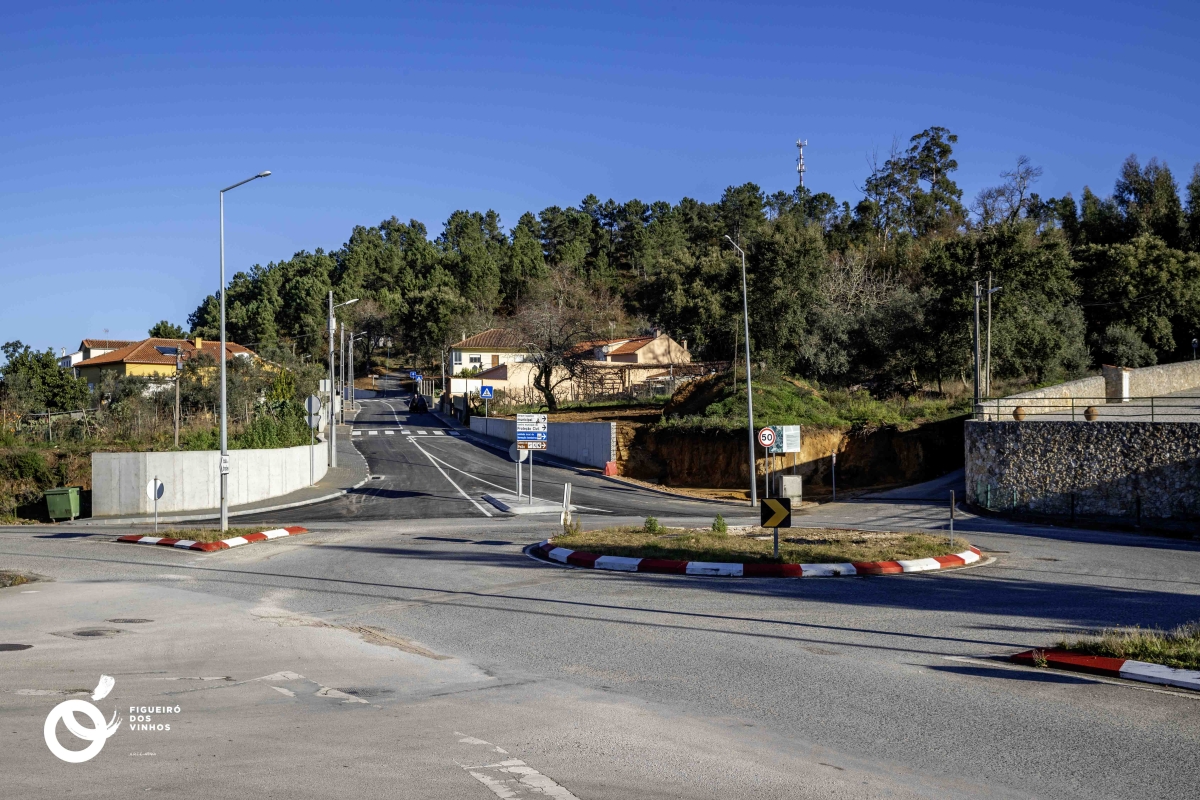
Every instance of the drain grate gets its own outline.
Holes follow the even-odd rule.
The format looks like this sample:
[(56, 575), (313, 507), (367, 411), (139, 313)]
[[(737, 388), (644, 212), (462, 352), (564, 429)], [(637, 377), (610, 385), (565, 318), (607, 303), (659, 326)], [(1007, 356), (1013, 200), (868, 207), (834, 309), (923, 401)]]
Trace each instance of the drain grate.
[(119, 624), (137, 624), (153, 622), (155, 620), (143, 618), (114, 618), (106, 620), (107, 622)]
[(26, 644), (4, 643), (0, 643), (0, 651), (19, 651), (31, 649), (34, 646)]

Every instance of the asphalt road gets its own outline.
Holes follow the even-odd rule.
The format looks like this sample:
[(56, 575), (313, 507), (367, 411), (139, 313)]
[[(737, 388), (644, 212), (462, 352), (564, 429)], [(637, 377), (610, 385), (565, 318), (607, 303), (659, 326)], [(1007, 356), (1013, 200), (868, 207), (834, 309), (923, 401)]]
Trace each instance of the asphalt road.
[[(426, 451), (483, 481), (504, 462), (463, 442), (412, 443), (398, 434), (364, 439), (373, 471), (387, 459), (429, 479), (408, 496), (365, 498), (359, 513), (309, 520), (310, 534), (212, 554), (113, 543), (116, 532), (42, 526), (0, 529), (0, 566), (44, 574), (50, 581), (0, 590), (0, 644), (32, 644), (32, 649), (0, 651), (0, 770), (13, 797), (224, 796), (467, 798), (861, 798), (1180, 798), (1194, 796), (1200, 765), (1200, 694), (1015, 667), (995, 658), (1083, 630), (1115, 625), (1174, 625), (1200, 616), (1200, 547), (1197, 543), (1128, 534), (1022, 526), (960, 515), (956, 528), (997, 560), (971, 570), (870, 579), (720, 579), (594, 572), (550, 566), (527, 558), (522, 548), (553, 531), (549, 521), (484, 515), (416, 458)], [(42, 740), (42, 724), (55, 704), (95, 685), (101, 673), (117, 678), (113, 694), (95, 704), (106, 718), (117, 709), (125, 722), (96, 758), (78, 766), (55, 760)], [(945, 524), (944, 485), (821, 507), (805, 523), (934, 530)], [(169, 705), (181, 713), (149, 715), (171, 731), (130, 729), (130, 708)], [(375, 506), (414, 510), (405, 518), (371, 519)], [(602, 507), (607, 487), (589, 487), (588, 503)], [(59, 724), (58, 737), (67, 748), (83, 745)], [(584, 523), (600, 525), (611, 517), (593, 512)]]
[[(432, 413), (412, 414), (408, 411), (410, 395), (396, 395), (362, 400), (353, 421), (355, 445), (367, 460), (373, 478), (366, 485), (334, 501), (316, 506), (238, 518), (238, 525), (256, 521), (308, 522), (322, 520), (382, 520), (428, 518), (490, 518), (507, 515), (482, 498), (485, 494), (516, 493), (516, 464), (502, 451), (467, 434), (459, 436)], [(565, 483), (572, 483), (572, 501), (583, 515), (600, 517), (661, 515), (711, 519), (717, 512), (753, 514), (749, 508), (677, 499), (604, 479), (593, 472), (552, 465), (535, 453), (533, 469), (534, 499), (561, 505)], [(528, 491), (528, 464), (524, 462), (523, 491)]]

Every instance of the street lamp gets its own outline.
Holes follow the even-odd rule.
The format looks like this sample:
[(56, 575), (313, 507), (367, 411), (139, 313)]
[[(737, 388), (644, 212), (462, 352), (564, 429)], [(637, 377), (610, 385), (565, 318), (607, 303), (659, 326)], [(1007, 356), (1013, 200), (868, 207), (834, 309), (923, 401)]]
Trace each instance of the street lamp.
[(334, 313), (334, 309), (358, 302), (358, 297), (335, 305), (333, 301), (333, 291), (329, 290), (328, 299), (329, 368), (329, 388), (330, 394), (329, 403), (329, 434), (328, 438), (329, 452), (329, 468), (337, 468), (336, 432), (335, 405), (336, 384), (335, 379), (335, 337), (336, 331)]
[(226, 326), (226, 301), (224, 226), (224, 193), (257, 179), (271, 176), (271, 171), (264, 171), (258, 174), (220, 190), (220, 330), (219, 372), (220, 376), (220, 459), (219, 463), (220, 475), (220, 524), (222, 532), (228, 529), (228, 488), (229, 460), (227, 435)]
[[(355, 341), (366, 339), (369, 333), (364, 331), (357, 334), (352, 333), (348, 344), (349, 364), (350, 397), (352, 408), (356, 408), (355, 402), (356, 394), (354, 385), (353, 362), (353, 345)], [(369, 366), (369, 357), (368, 359), (368, 368)]]
[[(752, 390), (750, 370), (750, 358), (748, 316), (748, 305), (745, 260), (745, 253), (727, 234), (725, 237), (736, 250), (741, 253), (745, 348), (747, 373), (746, 377), (748, 410), (749, 461), (750, 469), (750, 500), (752, 507), (757, 505), (756, 482), (756, 469)], [(736, 378), (736, 369), (733, 374)]]

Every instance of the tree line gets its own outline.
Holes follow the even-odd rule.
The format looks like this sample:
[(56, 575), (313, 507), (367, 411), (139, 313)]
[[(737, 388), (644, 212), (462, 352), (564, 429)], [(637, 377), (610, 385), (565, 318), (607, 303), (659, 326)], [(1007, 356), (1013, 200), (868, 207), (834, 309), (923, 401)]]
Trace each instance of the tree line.
[[(753, 359), (780, 370), (833, 386), (864, 385), (878, 394), (943, 389), (971, 373), (973, 283), (991, 277), (1002, 290), (993, 297), (993, 375), (1037, 384), (1078, 374), (1103, 363), (1139, 366), (1191, 357), (1200, 319), (1200, 164), (1182, 189), (1165, 163), (1127, 158), (1108, 197), (1084, 188), (1079, 199), (1043, 197), (1035, 190), (1041, 170), (1023, 157), (969, 203), (955, 181), (957, 135), (934, 126), (871, 162), (855, 203), (804, 188), (768, 194), (754, 183), (728, 187), (718, 201), (602, 201), (590, 194), (578, 205), (525, 213), (507, 230), (496, 211), (455, 211), (433, 239), (422, 221), (389, 219), (376, 226), (357, 226), (340, 249), (306, 251), (235, 275), (227, 288), (228, 338), (266, 354), (283, 351), (300, 359), (324, 359), (327, 295), (361, 301), (340, 311), (355, 331), (365, 331), (373, 347), (432, 361), (453, 341), (491, 326), (515, 325), (558, 297), (597, 298), (587, 326), (620, 334), (660, 327), (688, 344), (697, 359), (727, 362), (735, 356), (741, 333), (741, 261), (727, 236), (745, 250)], [(218, 300), (209, 295), (188, 318), (192, 335), (218, 336)]]

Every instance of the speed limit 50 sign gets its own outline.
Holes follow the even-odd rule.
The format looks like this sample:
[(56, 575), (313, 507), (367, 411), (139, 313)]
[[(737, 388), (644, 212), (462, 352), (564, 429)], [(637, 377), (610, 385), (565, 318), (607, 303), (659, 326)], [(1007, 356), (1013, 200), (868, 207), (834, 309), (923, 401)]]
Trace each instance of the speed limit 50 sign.
[(759, 430), (757, 438), (759, 443), (763, 448), (769, 448), (776, 442), (776, 435), (774, 430), (770, 427), (765, 427)]

